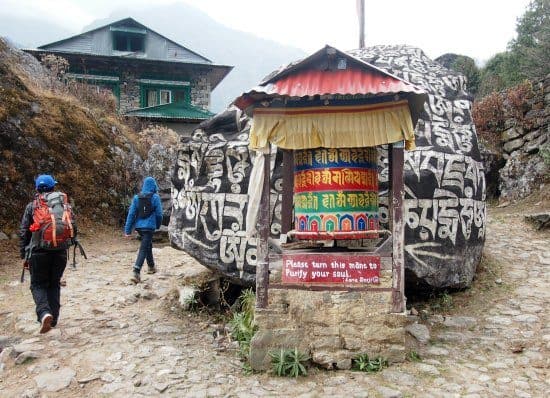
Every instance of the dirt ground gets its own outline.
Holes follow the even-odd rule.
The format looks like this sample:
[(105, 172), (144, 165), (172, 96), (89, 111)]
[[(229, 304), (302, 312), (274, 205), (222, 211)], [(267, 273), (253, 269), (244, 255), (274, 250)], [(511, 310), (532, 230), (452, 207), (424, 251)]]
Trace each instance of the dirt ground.
[(84, 228), (81, 238), (89, 258), (86, 262), (79, 257), (76, 271), (69, 266), (65, 274), (67, 286), (62, 289), (62, 309), (59, 326), (43, 336), (39, 334), (28, 279), (22, 285), (19, 281), (21, 261), (14, 241), (1, 242), (0, 250), (0, 397), (74, 397), (121, 396), (229, 397), (283, 396), (304, 397), (546, 397), (550, 388), (550, 328), (548, 311), (550, 298), (550, 233), (535, 230), (523, 221), (522, 213), (529, 209), (542, 210), (547, 204), (545, 200), (526, 204), (489, 209), (484, 257), (472, 289), (435, 296), (431, 301), (415, 303), (419, 323), (426, 327), (426, 342), (411, 348), (410, 360), (374, 374), (349, 371), (327, 371), (311, 368), (308, 376), (294, 379), (276, 377), (268, 373), (247, 375), (243, 371), (235, 347), (223, 333), (224, 325), (221, 316), (183, 312), (173, 301), (173, 289), (185, 279), (209, 272), (183, 252), (157, 244), (154, 253), (159, 271), (156, 275), (143, 275), (143, 282), (137, 286), (128, 281), (139, 242), (124, 239), (119, 231), (101, 226)]

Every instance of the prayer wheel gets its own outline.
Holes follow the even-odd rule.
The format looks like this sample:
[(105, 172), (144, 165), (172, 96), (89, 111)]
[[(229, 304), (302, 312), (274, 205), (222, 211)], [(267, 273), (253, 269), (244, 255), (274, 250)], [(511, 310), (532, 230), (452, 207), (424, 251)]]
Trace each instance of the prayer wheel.
[(365, 148), (321, 148), (298, 150), (294, 151), (294, 207), (295, 235), (297, 239), (359, 239), (376, 237), (368, 231), (377, 231), (379, 227), (378, 197), (377, 154), (375, 147)]

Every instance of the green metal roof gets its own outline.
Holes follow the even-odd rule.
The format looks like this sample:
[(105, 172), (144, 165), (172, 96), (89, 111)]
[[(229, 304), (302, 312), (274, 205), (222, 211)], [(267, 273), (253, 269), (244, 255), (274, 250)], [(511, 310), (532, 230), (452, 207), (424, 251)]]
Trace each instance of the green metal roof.
[(158, 119), (187, 120), (205, 120), (211, 118), (215, 114), (208, 111), (187, 104), (177, 103), (170, 103), (161, 105), (136, 109), (126, 112), (125, 115), (145, 118)]

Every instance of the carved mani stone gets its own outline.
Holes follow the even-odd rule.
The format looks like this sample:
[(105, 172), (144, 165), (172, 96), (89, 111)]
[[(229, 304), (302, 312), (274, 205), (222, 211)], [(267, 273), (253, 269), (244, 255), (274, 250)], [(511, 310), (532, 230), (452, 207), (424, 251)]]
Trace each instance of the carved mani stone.
[[(430, 97), (416, 126), (416, 150), (405, 153), (405, 198), (404, 202), (406, 281), (407, 288), (456, 288), (470, 285), (481, 256), (485, 235), (486, 208), (485, 204), (486, 188), (484, 172), (471, 113), (471, 99), (466, 90), (465, 78), (429, 59), (420, 49), (407, 46), (377, 46), (349, 52), (354, 55), (424, 89)], [(253, 285), (255, 280), (256, 240), (246, 236), (247, 193), (253, 153), (248, 150), (248, 120), (233, 107), (198, 126), (190, 138), (181, 141), (172, 178), (172, 215), (169, 228), (172, 245), (184, 250), (204, 265), (243, 285)], [(282, 156), (277, 152), (271, 179), (271, 237), (277, 240), (280, 230), (282, 182), (281, 175)], [(387, 147), (379, 149), (380, 219), (383, 224), (388, 222), (388, 188)]]

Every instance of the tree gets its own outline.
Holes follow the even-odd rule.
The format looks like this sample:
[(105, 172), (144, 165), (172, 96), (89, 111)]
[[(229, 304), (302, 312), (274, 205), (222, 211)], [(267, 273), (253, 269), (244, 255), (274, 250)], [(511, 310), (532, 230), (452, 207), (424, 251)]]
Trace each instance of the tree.
[(522, 80), (519, 76), (518, 58), (510, 52), (503, 52), (497, 54), (490, 59), (482, 70), (478, 94), (480, 96), (484, 96), (494, 91), (499, 91), (520, 83)]
[(490, 59), (481, 71), (481, 79), (478, 96), (484, 96), (494, 91), (499, 91), (519, 84), (527, 79), (536, 80), (544, 77), (550, 73), (550, 0), (532, 0), (523, 15), (517, 19), (516, 31), (518, 36), (508, 43), (508, 51), (497, 54)]
[(462, 74), (467, 78), (467, 86), (470, 93), (474, 95), (478, 92), (480, 81), (480, 71), (473, 59), (467, 56), (450, 53), (447, 53), (435, 59), (435, 61), (441, 64), (447, 68)]
[(516, 27), (517, 37), (511, 41), (508, 46), (511, 52), (518, 57), (519, 73), (522, 78), (537, 79), (546, 76), (550, 71), (550, 0), (532, 0), (524, 14), (518, 19)]

